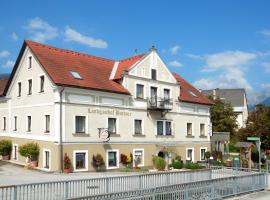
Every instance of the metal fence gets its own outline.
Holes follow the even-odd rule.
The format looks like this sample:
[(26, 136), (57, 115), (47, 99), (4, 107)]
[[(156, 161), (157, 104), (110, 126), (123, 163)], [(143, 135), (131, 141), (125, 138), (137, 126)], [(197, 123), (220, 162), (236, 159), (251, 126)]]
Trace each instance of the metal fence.
[(76, 180), (60, 181), (54, 182), (50, 182), (27, 184), (22, 184), (6, 186), (0, 186), (0, 200), (55, 200), (79, 197), (84, 196), (94, 195), (108, 193), (116, 193), (120, 192), (137, 190), (156, 187), (169, 185), (178, 184), (211, 179), (211, 170), (203, 169), (204, 170), (184, 171), (177, 171), (163, 172), (151, 173), (139, 174), (124, 176), (105, 177), (99, 178)]
[(157, 187), (138, 190), (129, 191), (118, 193), (114, 193), (97, 195), (85, 197), (75, 198), (71, 198), (68, 200), (76, 200), (78, 199), (87, 200), (139, 200), (191, 200), (195, 199), (206, 200), (223, 199), (221, 198), (237, 195), (243, 194), (244, 193), (257, 191), (265, 189), (267, 184), (266, 179), (266, 173), (255, 173), (253, 174), (245, 175), (229, 177), (210, 180), (200, 181), (188, 183)]

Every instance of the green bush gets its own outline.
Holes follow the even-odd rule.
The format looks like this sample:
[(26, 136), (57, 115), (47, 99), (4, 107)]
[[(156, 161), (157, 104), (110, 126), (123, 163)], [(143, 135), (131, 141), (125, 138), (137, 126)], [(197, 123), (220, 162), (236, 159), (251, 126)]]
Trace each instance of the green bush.
[(182, 162), (178, 160), (174, 160), (170, 166), (171, 167), (173, 167), (175, 169), (182, 169), (183, 167), (183, 163)]
[(214, 160), (212, 163), (213, 166), (222, 166), (222, 162), (218, 160)]
[(19, 152), (23, 157), (27, 157), (30, 158), (31, 161), (36, 161), (38, 159), (40, 148), (39, 150), (39, 145), (36, 143), (35, 143), (31, 142), (33, 143), (28, 143), (23, 145), (19, 147)]
[(229, 143), (229, 152), (236, 153), (238, 153), (240, 151), (238, 147), (236, 147), (231, 143)]
[(207, 159), (208, 161), (211, 156), (211, 152), (210, 151), (206, 151), (205, 154), (206, 159)]
[(10, 155), (10, 154), (12, 150), (12, 142), (9, 140), (1, 140), (0, 143), (0, 155), (5, 156)]
[(154, 156), (153, 159), (153, 163), (155, 168), (160, 171), (164, 170), (166, 166), (166, 162), (164, 158), (156, 156)]
[(202, 169), (203, 167), (197, 163), (186, 163), (185, 168), (188, 169)]

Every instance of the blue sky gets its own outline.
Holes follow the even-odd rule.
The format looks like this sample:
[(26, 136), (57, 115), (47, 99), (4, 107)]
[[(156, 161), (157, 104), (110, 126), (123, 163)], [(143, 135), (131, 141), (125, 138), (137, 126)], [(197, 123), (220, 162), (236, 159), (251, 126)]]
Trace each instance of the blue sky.
[(21, 1), (3, 0), (0, 4), (0, 73), (7, 73), (11, 71), (24, 39), (30, 39), (63, 48), (71, 49), (89, 54), (116, 59), (126, 58), (134, 54), (136, 48), (139, 53), (145, 52), (153, 45), (155, 45), (161, 57), (172, 71), (177, 72), (198, 88), (206, 89), (213, 88), (231, 88), (242, 87), (246, 88), (249, 102), (254, 103), (265, 97), (270, 95), (270, 1), (245, 1), (238, 0), (216, 1), (212, 0), (198, 1), (144, 1), (140, 0), (132, 1), (123, 0), (119, 1), (59, 1)]

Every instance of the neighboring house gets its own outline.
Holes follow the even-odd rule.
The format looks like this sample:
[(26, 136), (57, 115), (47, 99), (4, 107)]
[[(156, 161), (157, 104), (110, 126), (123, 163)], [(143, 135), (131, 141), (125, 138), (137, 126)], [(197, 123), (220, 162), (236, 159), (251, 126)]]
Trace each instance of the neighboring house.
[[(65, 152), (71, 159), (74, 172), (94, 170), (92, 166), (92, 157), (98, 153), (103, 156), (108, 170), (120, 167), (120, 155), (133, 153), (134, 158), (141, 157), (139, 166), (152, 166), (152, 155), (164, 156), (168, 161), (174, 152), (180, 155), (184, 161), (189, 160), (194, 162), (205, 159), (204, 152), (210, 149), (210, 117), (209, 110), (212, 102), (177, 74), (171, 73), (154, 48), (150, 49), (147, 53), (122, 60), (112, 60), (53, 47), (30, 41), (25, 41), (20, 52), (8, 82), (7, 82), (4, 91), (1, 83), (0, 112), (0, 138), (10, 139), (13, 143), (13, 149), (11, 162), (25, 164), (25, 158), (21, 157), (17, 152), (20, 146), (30, 141), (36, 141), (40, 147), (39, 163), (38, 167), (43, 170), (52, 171), (62, 170), (62, 162)], [(107, 137), (110, 132), (110, 141)]]
[(248, 113), (247, 100), (246, 96), (245, 89), (239, 88), (241, 89), (220, 89), (216, 88), (218, 89), (208, 90), (202, 90), (202, 93), (207, 96), (213, 96), (214, 99), (219, 98), (225, 102), (231, 104), (234, 110), (234, 111), (237, 115), (237, 119), (238, 127), (241, 128), (246, 126), (246, 122), (248, 117)]

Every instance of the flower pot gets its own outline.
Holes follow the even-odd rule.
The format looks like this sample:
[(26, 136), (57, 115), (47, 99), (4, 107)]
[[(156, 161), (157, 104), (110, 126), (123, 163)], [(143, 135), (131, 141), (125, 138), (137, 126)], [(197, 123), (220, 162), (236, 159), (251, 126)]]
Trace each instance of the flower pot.
[(38, 161), (31, 161), (30, 163), (31, 167), (37, 167), (38, 165)]
[(10, 155), (3, 155), (2, 158), (2, 160), (10, 160)]
[(71, 168), (66, 168), (68, 169), (64, 169), (64, 173), (71, 173), (72, 172)]

